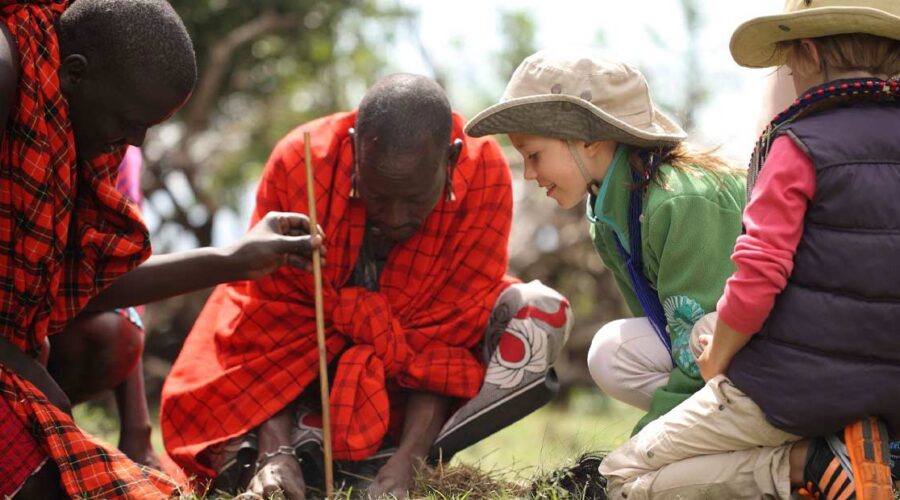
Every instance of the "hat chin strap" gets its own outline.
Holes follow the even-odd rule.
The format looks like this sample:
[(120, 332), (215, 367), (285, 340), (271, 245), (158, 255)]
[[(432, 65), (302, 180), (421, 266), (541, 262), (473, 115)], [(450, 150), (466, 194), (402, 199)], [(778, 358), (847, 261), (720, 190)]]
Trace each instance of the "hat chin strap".
[(587, 186), (589, 192), (595, 195), (599, 192), (599, 183), (590, 176), (584, 164), (583, 160), (574, 143), (571, 139), (567, 139), (566, 141), (569, 150)]

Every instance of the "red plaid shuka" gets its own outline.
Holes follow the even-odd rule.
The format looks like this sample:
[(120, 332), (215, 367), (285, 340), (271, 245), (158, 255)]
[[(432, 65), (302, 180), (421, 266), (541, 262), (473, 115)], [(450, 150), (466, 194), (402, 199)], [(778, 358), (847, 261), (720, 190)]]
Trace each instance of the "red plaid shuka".
[[(328, 360), (339, 359), (330, 397), (335, 458), (357, 460), (375, 453), (389, 429), (403, 422), (400, 414), (391, 415), (389, 388), (431, 392), (465, 400), (478, 394), (485, 369), (472, 351), (482, 338), (494, 300), (506, 286), (507, 244), (512, 215), (511, 182), (507, 164), (494, 140), (464, 137), (461, 116), (453, 116), (453, 137), (465, 140), (453, 181), (457, 201), (441, 200), (416, 234), (391, 252), (380, 279), (379, 293), (347, 284), (363, 241), (366, 214), (361, 200), (350, 199), (352, 162), (351, 140), (347, 130), (355, 125), (355, 112), (332, 115), (297, 128), (278, 144), (267, 165), (259, 187), (253, 223), (272, 210), (308, 213), (302, 133), (311, 132), (315, 171), (317, 213), (326, 236), (327, 264), (323, 269)], [(168, 453), (186, 472), (212, 478), (216, 474), (198, 455), (209, 446), (240, 435), (264, 422), (297, 398), (318, 375), (312, 274), (284, 267), (266, 279), (220, 286), (214, 291), (191, 332), (162, 390), (161, 426)]]
[[(115, 180), (121, 153), (102, 155), (89, 163), (77, 163), (66, 101), (62, 95), (58, 76), (59, 50), (54, 24), (68, 4), (62, 0), (0, 0), (0, 14), (17, 44), (20, 68), (17, 99), (0, 142), (0, 327), (1, 335), (30, 355), (35, 355), (47, 336), (58, 332), (106, 285), (147, 258), (150, 252), (148, 233), (135, 206), (116, 190)], [(15, 416), (29, 430), (42, 453), (58, 464), (64, 489), (70, 497), (158, 497), (171, 490), (171, 484), (160, 475), (141, 469), (119, 452), (97, 443), (78, 429), (70, 417), (49, 403), (39, 389), (0, 365), (0, 392)], [(9, 477), (0, 477), (0, 483), (13, 480)]]

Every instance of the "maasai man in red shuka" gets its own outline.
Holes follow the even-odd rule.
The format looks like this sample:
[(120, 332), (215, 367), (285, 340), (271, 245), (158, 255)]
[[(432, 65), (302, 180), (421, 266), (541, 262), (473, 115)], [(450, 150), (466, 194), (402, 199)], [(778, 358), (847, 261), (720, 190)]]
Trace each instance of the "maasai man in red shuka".
[[(370, 492), (403, 494), (411, 484), (414, 459), (424, 457), (448, 415), (451, 404), (474, 397), (483, 383), (485, 368), (473, 352), (483, 338), (495, 299), (512, 282), (505, 277), (512, 208), (510, 172), (497, 144), (490, 139), (473, 139), (462, 135), (463, 119), (452, 112), (442, 89), (432, 81), (415, 75), (395, 75), (377, 83), (366, 94), (357, 111), (329, 116), (298, 127), (276, 146), (260, 181), (253, 221), (274, 210), (308, 213), (302, 132), (311, 132), (317, 210), (328, 250), (323, 272), (328, 360), (333, 373), (330, 399), (335, 459), (360, 460), (370, 456), (389, 440), (400, 448), (380, 471)], [(291, 439), (291, 429), (298, 426), (297, 404), (314, 406), (319, 396), (313, 281), (311, 273), (283, 268), (263, 280), (219, 286), (207, 302), (163, 388), (161, 422), (167, 452), (187, 473), (212, 480), (249, 435), (258, 470), (249, 487), (260, 495), (281, 488), (289, 498), (304, 498), (304, 482)], [(244, 489), (249, 477), (230, 485)]]
[[(116, 189), (117, 170), (126, 143), (140, 145), (148, 127), (165, 119), (186, 100), (197, 78), (193, 50), (182, 21), (166, 2), (159, 0), (78, 0), (70, 9), (63, 0), (4, 1), (0, 1), (0, 63), (7, 71), (0, 73), (0, 110), (4, 115), (0, 152), (0, 352), (0, 434), (6, 442), (0, 449), (0, 496), (13, 496), (36, 470), (50, 475), (27, 482), (50, 488), (59, 482), (67, 497), (114, 498), (158, 498), (170, 493), (174, 485), (162, 474), (139, 467), (117, 451), (98, 442), (78, 429), (65, 409), (65, 397), (34, 359), (50, 335), (60, 332), (91, 298), (150, 255), (148, 234), (136, 206)], [(36, 495), (35, 490), (21, 490), (21, 496)], [(40, 498), (52, 496), (45, 488)]]

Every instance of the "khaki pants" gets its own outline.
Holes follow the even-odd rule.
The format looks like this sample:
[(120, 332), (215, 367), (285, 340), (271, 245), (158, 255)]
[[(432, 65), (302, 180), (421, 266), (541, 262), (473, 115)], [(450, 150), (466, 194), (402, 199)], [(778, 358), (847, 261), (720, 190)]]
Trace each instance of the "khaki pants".
[(727, 377), (720, 375), (710, 380), (705, 387), (663, 417), (649, 424), (628, 442), (611, 453), (600, 466), (600, 471), (608, 480), (609, 498), (634, 500), (645, 499), (729, 499), (790, 498), (789, 455), (792, 444), (802, 438), (771, 426), (760, 409), (752, 400), (733, 385)]

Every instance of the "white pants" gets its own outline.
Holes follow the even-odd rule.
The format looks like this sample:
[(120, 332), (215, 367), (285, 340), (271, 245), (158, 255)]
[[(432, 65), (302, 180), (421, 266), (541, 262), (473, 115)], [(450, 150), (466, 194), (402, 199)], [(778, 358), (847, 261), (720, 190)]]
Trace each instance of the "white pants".
[[(613, 321), (603, 326), (595, 335), (588, 354), (588, 367), (593, 379), (603, 392), (613, 398), (645, 411), (649, 410), (652, 397), (655, 391), (666, 384), (673, 367), (671, 358), (665, 347), (657, 336), (653, 327), (647, 318), (641, 317)], [(710, 313), (701, 318), (695, 325), (692, 332), (692, 343), (701, 334), (713, 334), (717, 313)]]

